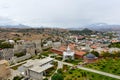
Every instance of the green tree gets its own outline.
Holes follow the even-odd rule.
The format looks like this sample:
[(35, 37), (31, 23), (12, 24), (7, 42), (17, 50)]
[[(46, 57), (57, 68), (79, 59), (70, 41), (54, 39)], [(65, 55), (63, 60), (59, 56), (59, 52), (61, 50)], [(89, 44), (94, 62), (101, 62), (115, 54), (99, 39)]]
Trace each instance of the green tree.
[(58, 69), (57, 72), (62, 74), (63, 72), (63, 70), (62, 69)]
[(59, 73), (55, 73), (52, 77), (51, 80), (64, 80), (64, 79), (63, 75)]
[(12, 79), (15, 80), (22, 80), (22, 78), (24, 77), (16, 76)]
[(97, 57), (99, 57), (100, 56), (98, 52), (96, 51), (92, 51), (91, 53), (93, 54)]
[(7, 48), (13, 48), (14, 46), (15, 45), (5, 42), (4, 42), (0, 44), (0, 48), (4, 48), (2, 49)]
[(103, 52), (101, 52), (102, 56), (102, 57), (107, 58), (105, 57), (110, 57), (110, 53), (108, 52), (101, 51)]

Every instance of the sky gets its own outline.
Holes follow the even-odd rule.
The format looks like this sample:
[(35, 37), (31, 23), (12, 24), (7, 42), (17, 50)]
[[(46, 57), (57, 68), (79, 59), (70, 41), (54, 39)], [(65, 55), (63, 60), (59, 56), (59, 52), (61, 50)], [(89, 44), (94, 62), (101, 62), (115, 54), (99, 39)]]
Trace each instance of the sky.
[(27, 25), (34, 27), (46, 26), (47, 27), (60, 27), (64, 28), (75, 27), (79, 27), (84, 26), (89, 24), (98, 23), (118, 24), (120, 24), (120, 0), (0, 0), (0, 24), (6, 24), (8, 23), (15, 24), (19, 23)]

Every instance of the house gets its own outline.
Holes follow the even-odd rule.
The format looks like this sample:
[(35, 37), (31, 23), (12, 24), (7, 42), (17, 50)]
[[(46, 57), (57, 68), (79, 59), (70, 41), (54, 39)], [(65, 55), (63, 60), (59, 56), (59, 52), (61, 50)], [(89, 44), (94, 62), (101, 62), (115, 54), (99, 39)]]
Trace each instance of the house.
[(25, 64), (23, 65), (24, 69), (24, 75), (29, 78), (33, 80), (43, 80), (43, 75), (47, 69), (51, 68), (52, 67), (54, 66), (51, 64), (53, 61), (53, 59), (49, 57), (39, 60), (40, 59), (30, 60)]
[(53, 48), (59, 48), (61, 46), (61, 42), (54, 42), (53, 44)]
[(90, 53), (88, 54), (83, 57), (84, 61), (84, 63), (93, 63), (97, 61), (98, 60), (98, 56), (97, 58), (94, 54)]

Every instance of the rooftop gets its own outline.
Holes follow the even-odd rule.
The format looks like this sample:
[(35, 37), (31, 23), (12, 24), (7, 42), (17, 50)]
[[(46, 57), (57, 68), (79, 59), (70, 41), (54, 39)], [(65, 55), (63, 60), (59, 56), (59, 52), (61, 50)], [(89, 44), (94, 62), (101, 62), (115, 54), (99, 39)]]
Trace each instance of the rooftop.
[(37, 66), (29, 69), (32, 71), (34, 71), (40, 73), (46, 70), (47, 69), (51, 68), (52, 67), (54, 66), (50, 64), (48, 65), (47, 65), (43, 67)]
[(22, 65), (26, 67), (35, 66), (33, 65), (38, 66), (39, 66), (44, 64), (48, 62), (53, 60), (53, 58), (48, 57), (40, 60), (38, 59), (33, 60), (29, 60), (26, 64)]
[(94, 54), (90, 53), (85, 56), (90, 59), (95, 59), (96, 57)]

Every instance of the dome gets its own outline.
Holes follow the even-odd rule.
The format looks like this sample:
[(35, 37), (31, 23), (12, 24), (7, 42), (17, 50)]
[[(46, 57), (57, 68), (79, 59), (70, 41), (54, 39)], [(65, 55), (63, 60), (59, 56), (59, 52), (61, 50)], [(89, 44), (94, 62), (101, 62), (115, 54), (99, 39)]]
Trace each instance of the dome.
[(94, 54), (90, 53), (85, 56), (90, 59), (95, 59), (96, 57)]

